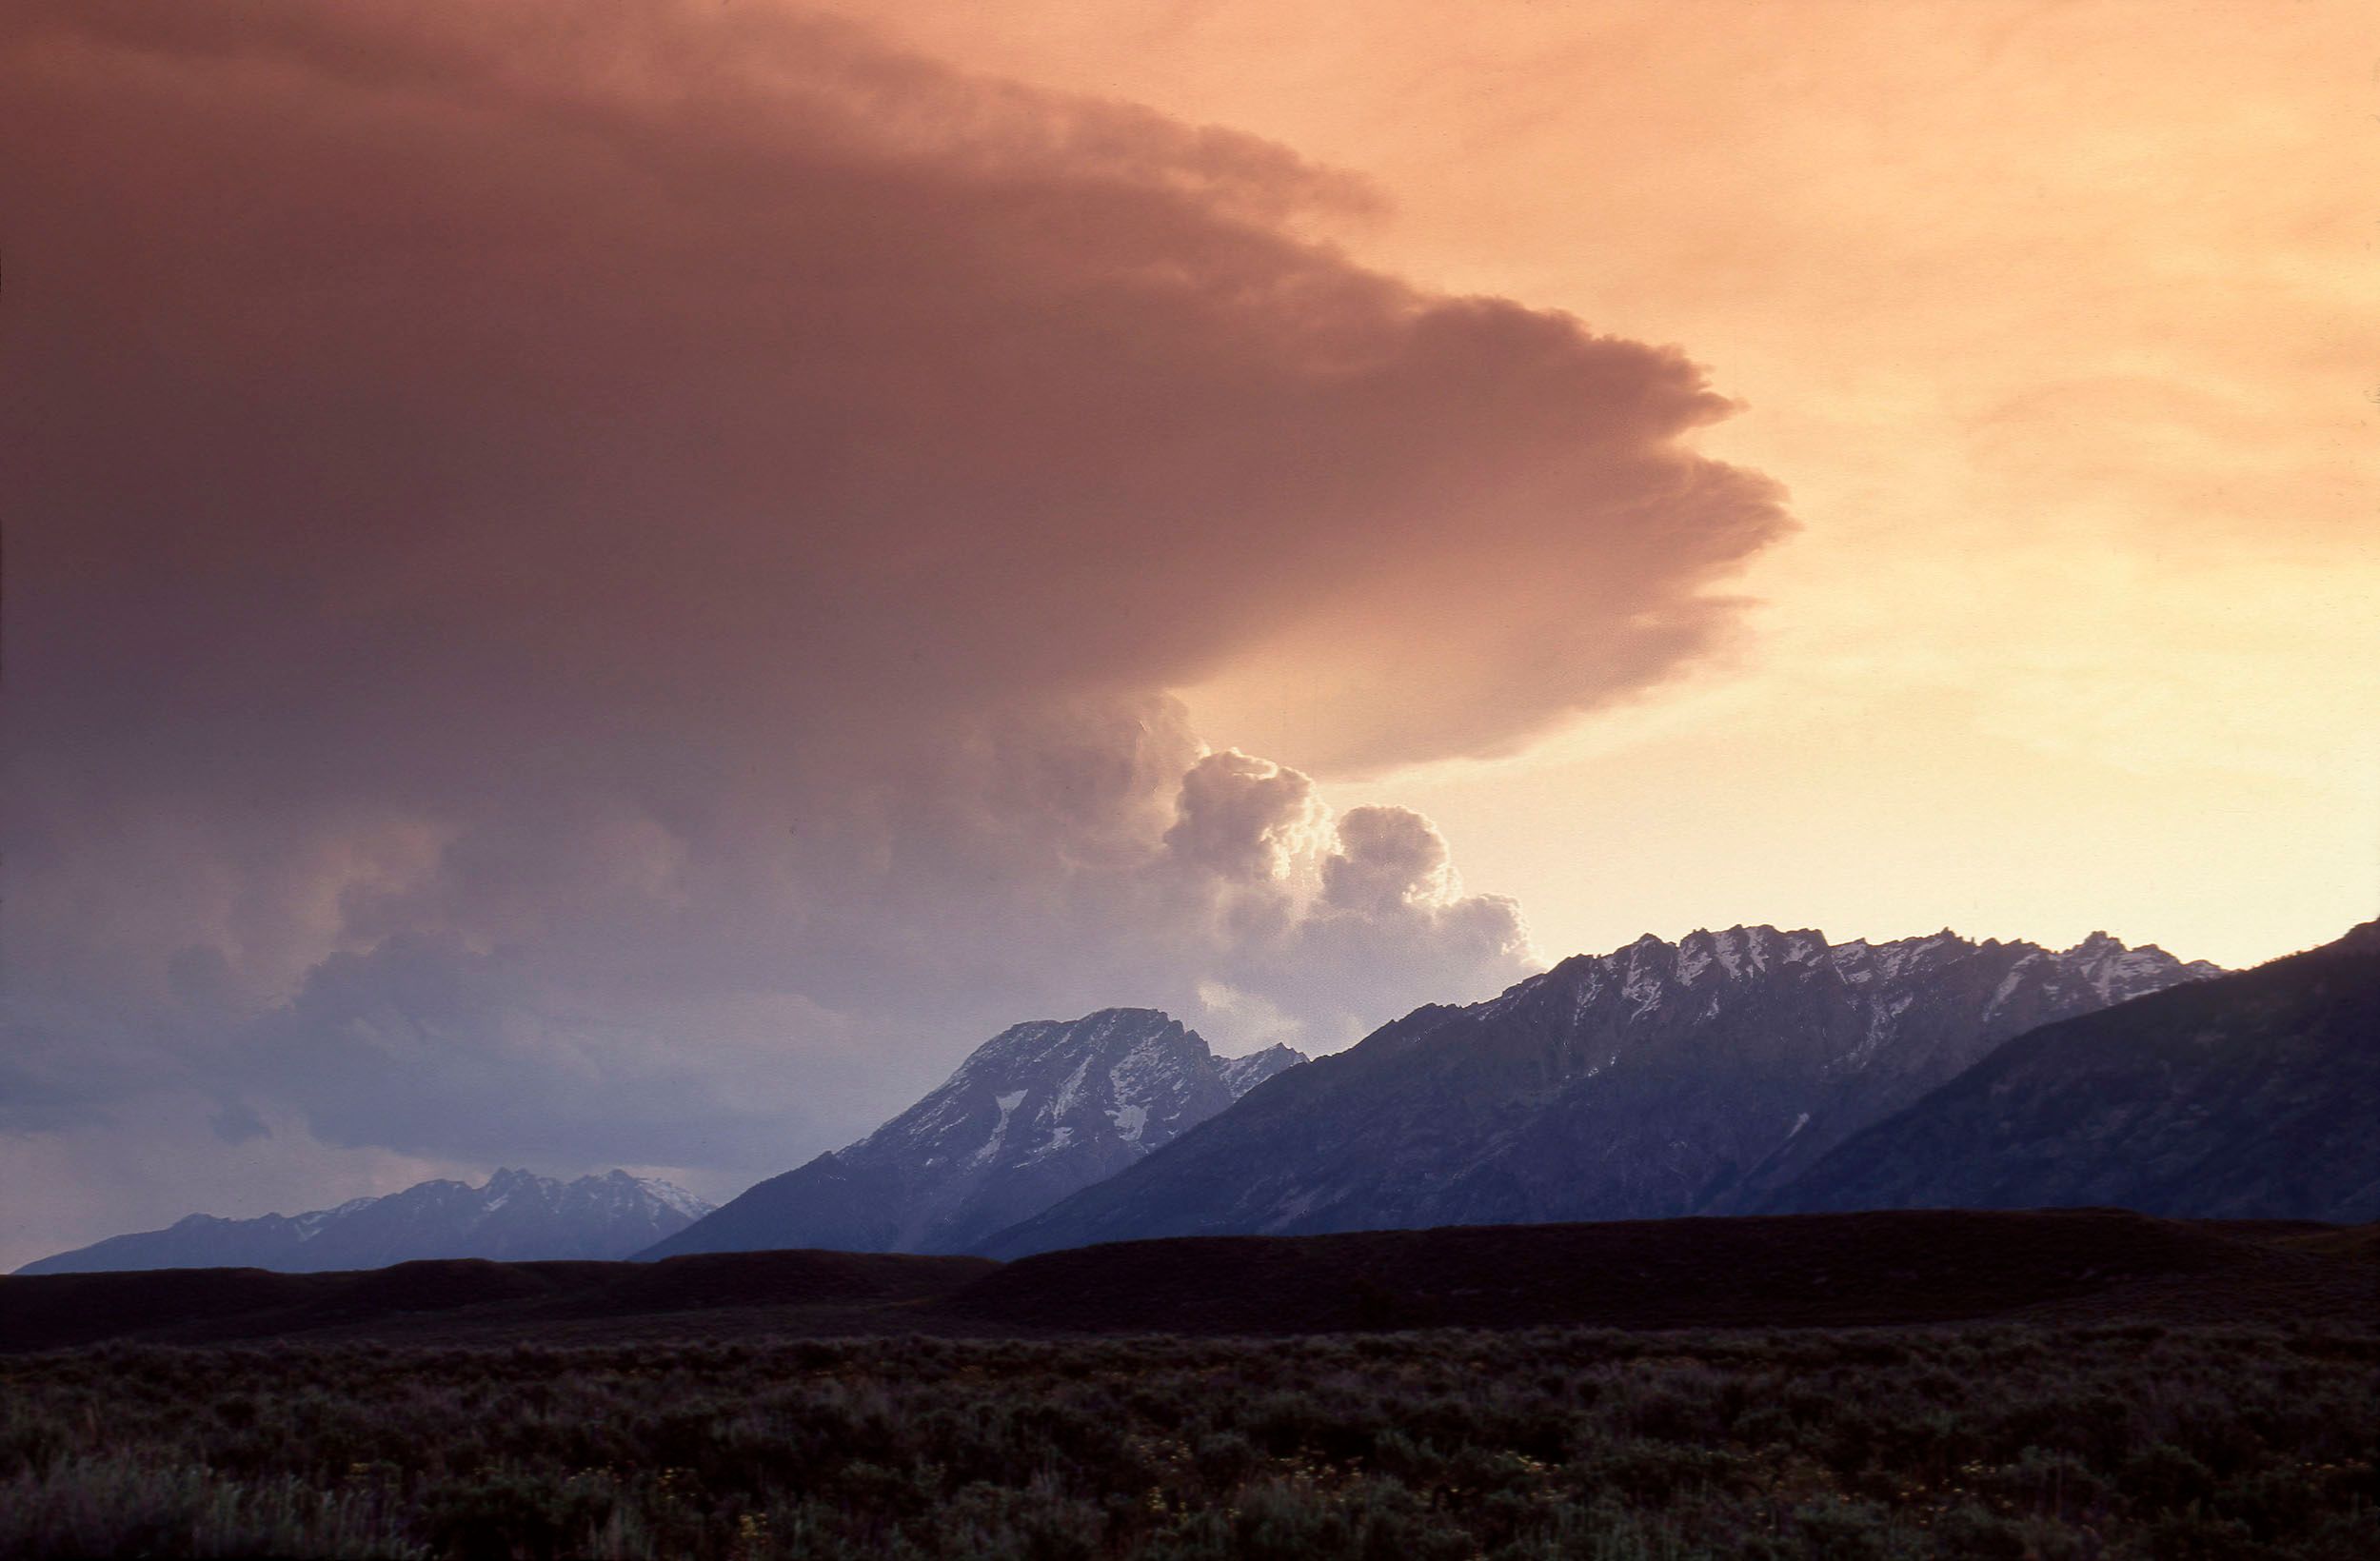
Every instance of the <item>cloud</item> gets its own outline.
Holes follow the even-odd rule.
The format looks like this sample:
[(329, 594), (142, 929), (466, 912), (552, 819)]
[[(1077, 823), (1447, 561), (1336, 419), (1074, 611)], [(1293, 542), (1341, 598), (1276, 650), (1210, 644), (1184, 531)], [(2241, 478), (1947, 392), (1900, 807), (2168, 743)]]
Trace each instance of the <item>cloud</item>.
[[(435, 890), (402, 919), (445, 930), (395, 932), (316, 963), (296, 990), (216, 1046), (208, 1079), (296, 1106), (320, 1141), (466, 1160), (502, 1156), (572, 1164), (596, 1144), (657, 1165), (767, 1165), (800, 1136), (857, 1135), (888, 1071), (902, 1079), (893, 1097), (919, 1092), (970, 1042), (1021, 1018), (1130, 1000), (1169, 1008), (1236, 1048), (1279, 1038), (1322, 1048), (1344, 1043), (1379, 1017), (1438, 997), (1493, 992), (1538, 963), (1517, 904), (1463, 893), (1436, 829), (1409, 810), (1370, 807), (1335, 817), (1299, 772), (1232, 751), (1200, 757), (1180, 772), (1096, 762), (1081, 754), (1052, 765), (1044, 783), (930, 791), (974, 804), (962, 820), (905, 818), (888, 838), (921, 860), (842, 881), (832, 903), (745, 899), (716, 870), (566, 924), (543, 918), (534, 938), (472, 939), (477, 866), (465, 852), (460, 895)], [(1131, 777), (1091, 817), (1081, 775)], [(1044, 820), (1061, 804), (1076, 815), (1060, 830)], [(1046, 760), (1053, 746), (1045, 727), (1029, 750)], [(1172, 820), (1133, 837), (1129, 820)]]
[(1323, 866), (1323, 898), (1333, 908), (1371, 916), (1393, 915), (1416, 905), (1442, 903), (1450, 897), (1450, 861), (1446, 841), (1426, 818), (1406, 808), (1376, 805), (1350, 810), (1339, 822), (1339, 848)]
[(208, 1118), (208, 1127), (223, 1144), (235, 1146), (271, 1136), (271, 1128), (252, 1107), (244, 1102), (234, 1101), (226, 1104)]
[(0, 23), (0, 129), (43, 153), (0, 169), (11, 227), (0, 449), (11, 494), (6, 942), (15, 1066), (122, 1095), (149, 1089), (300, 1111), (325, 1141), (448, 1156), (776, 1168), (900, 1105), (983, 1033), (1031, 1014), (1229, 991), (1326, 1044), (1424, 996), (1468, 997), (1527, 966), (1526, 938), (1509, 902), (1459, 895), (1437, 833), (1395, 809), (1328, 818), (1304, 774), (1204, 745), (1167, 693), (1252, 662), (1296, 667), (1338, 712), (1292, 760), (1349, 767), (1495, 750), (1664, 677), (1724, 632), (1730, 609), (1709, 587), (1785, 528), (1775, 486), (1683, 443), (1730, 407), (1686, 358), (1500, 300), (1438, 297), (1358, 267), (1315, 236), (1369, 199), (1354, 183), (1252, 138), (965, 76), (837, 23), (754, 6), (261, 5), (231, 11), (36, 0)]
[(0, 1134), (50, 1132), (103, 1123), (108, 1119), (92, 1095), (0, 1057)]
[(1174, 860), (1227, 882), (1271, 882), (1283, 879), (1295, 858), (1310, 847), (1326, 816), (1309, 777), (1272, 761), (1232, 750), (1202, 757), (1183, 778), (1176, 823), (1165, 833), (1164, 843)]

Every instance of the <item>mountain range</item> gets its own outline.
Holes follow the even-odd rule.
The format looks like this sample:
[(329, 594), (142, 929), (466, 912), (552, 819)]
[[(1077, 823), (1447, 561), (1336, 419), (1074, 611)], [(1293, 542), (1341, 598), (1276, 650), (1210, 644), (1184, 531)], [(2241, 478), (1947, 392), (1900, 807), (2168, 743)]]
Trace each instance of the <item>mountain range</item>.
[(15, 1272), (24, 1274), (157, 1269), (253, 1268), (297, 1273), (370, 1269), (416, 1259), (471, 1257), (506, 1261), (624, 1258), (710, 1213), (713, 1205), (665, 1181), (635, 1177), (621, 1170), (565, 1182), (518, 1170), (499, 1170), (480, 1188), (454, 1180), (431, 1180), (385, 1196), (361, 1198), (291, 1216), (275, 1214), (240, 1220), (193, 1214), (164, 1230), (122, 1235), (35, 1261)]
[(2003, 1042), (2036, 1027), (2218, 973), (2099, 933), (2065, 951), (1940, 934), (1891, 942), (1833, 944), (1817, 932), (1742, 926), (1666, 941), (1648, 936), (1603, 956), (1577, 956), (1481, 1004), (1423, 1007), (1343, 1051), (1278, 1077), (1200, 1131), (982, 1243), (977, 1250), (1001, 1258), (1101, 1241), (1206, 1234), (1304, 1234), (1444, 1225), (1668, 1217), (1756, 1208), (1829, 1148), (1951, 1079)]
[(656, 1258), (692, 1253), (797, 1248), (934, 1254), (965, 1252), (1000, 1231), (1133, 1165), (1224, 1110), (1259, 1084), (1306, 1061), (1301, 1053), (1279, 1045), (1244, 1057), (1216, 1058), (1197, 1032), (1155, 1010), (1116, 1007), (1071, 1021), (1041, 1020), (1015, 1025), (973, 1051), (947, 1081), (865, 1137), (756, 1186), (644, 1254)]
[(290, 1218), (189, 1220), (46, 1259), (20, 1272), (240, 1265), (299, 1271), (369, 1267), (417, 1257), (623, 1257), (803, 1248), (1004, 1257), (1121, 1240), (1888, 1209), (2119, 1206), (2174, 1217), (2380, 1219), (2380, 922), (2325, 948), (2231, 975), (2098, 933), (2065, 950), (1940, 934), (1879, 943), (1742, 925), (1570, 958), (1482, 1003), (1419, 1008), (1340, 1053), (1311, 1061), (1287, 1047), (1220, 1059), (1198, 1034), (1157, 1010), (1123, 1008), (1013, 1026), (975, 1050), (943, 1084), (859, 1141), (763, 1182), (716, 1210), (673, 1187), (615, 1173), (566, 1184), (505, 1171), (477, 1190), (450, 1180)]

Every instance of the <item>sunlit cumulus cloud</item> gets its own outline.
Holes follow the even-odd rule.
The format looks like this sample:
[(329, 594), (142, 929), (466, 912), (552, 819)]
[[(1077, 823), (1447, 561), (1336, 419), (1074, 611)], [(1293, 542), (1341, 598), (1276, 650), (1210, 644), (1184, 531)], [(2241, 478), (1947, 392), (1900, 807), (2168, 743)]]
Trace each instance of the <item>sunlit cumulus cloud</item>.
[[(966, 77), (834, 23), (757, 7), (345, 4), (214, 10), (77, 0), (12, 6), (0, 33), (0, 126), (26, 155), (0, 169), (10, 231), (0, 456), (10, 488), (6, 1133), (122, 1135), (133, 1098), (188, 1093), (193, 1144), (217, 1156), (350, 1146), (427, 1158), (678, 1165), (733, 1183), (863, 1130), (1003, 1023), (1120, 1002), (1171, 1005), (1228, 1046), (1283, 1037), (1329, 1047), (1418, 1001), (1492, 992), (1536, 958), (1512, 903), (1464, 892), (1430, 822), (1395, 807), (1330, 814), (1295, 765), (1363, 768), (1501, 748), (1666, 676), (1727, 631), (1723, 578), (1786, 526), (1775, 485), (1680, 443), (1730, 408), (1686, 358), (1503, 301), (1427, 296), (1306, 237), (1366, 200), (1350, 183), (1254, 139)], [(1308, 754), (1212, 753), (1167, 692), (1268, 657), (1334, 695)]]

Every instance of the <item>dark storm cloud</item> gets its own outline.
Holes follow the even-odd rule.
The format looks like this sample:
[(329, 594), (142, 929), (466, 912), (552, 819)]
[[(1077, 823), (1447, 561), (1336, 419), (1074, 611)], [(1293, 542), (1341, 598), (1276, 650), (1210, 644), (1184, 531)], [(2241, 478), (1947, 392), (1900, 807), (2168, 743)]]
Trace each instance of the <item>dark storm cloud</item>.
[(108, 1119), (92, 1098), (71, 1087), (0, 1057), (0, 1133), (50, 1132), (102, 1124)]
[(271, 1136), (271, 1128), (252, 1107), (242, 1101), (232, 1101), (222, 1106), (208, 1118), (208, 1130), (224, 1144), (235, 1146)]
[(1425, 296), (1298, 235), (1362, 192), (1259, 141), (964, 77), (836, 24), (754, 7), (299, 4), (203, 8), (80, 0), (14, 6), (0, 29), (0, 188), (9, 227), (0, 454), (10, 484), (8, 1045), (29, 1078), (116, 1062), (125, 1090), (178, 1077), (297, 1103), (328, 1140), (499, 1157), (533, 1136), (558, 1156), (769, 1166), (763, 1141), (856, 1133), (988, 1030), (1028, 1014), (1222, 994), (1327, 1040), (1417, 1000), (1492, 989), (1530, 958), (1512, 905), (1461, 893), (1427, 820), (1369, 808), (1332, 821), (1297, 772), (1205, 749), (1162, 693), (1250, 657), (1294, 658), (1350, 712), (1328, 756), (1368, 764), (1495, 748), (1666, 673), (1724, 619), (1703, 588), (1782, 529), (1775, 488), (1677, 443), (1728, 408), (1684, 358), (1500, 301)]

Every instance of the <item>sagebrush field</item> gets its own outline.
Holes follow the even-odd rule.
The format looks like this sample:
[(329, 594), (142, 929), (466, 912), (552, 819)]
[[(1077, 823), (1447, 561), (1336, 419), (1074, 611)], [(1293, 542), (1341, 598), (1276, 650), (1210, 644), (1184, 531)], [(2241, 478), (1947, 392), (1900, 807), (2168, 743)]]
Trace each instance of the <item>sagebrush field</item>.
[(922, 1338), (659, 1343), (582, 1348), (316, 1345), (190, 1350), (118, 1345), (0, 1360), (0, 1554), (31, 1557), (100, 1554), (477, 1557), (1363, 1557), (1389, 1561), (1495, 1557), (2318, 1557), (2358, 1561), (2380, 1552), (2380, 1337), (2347, 1327), (2229, 1331), (2139, 1326), (1630, 1334), (1605, 1331), (1443, 1332), (1255, 1341), (1142, 1337), (1026, 1342)]

